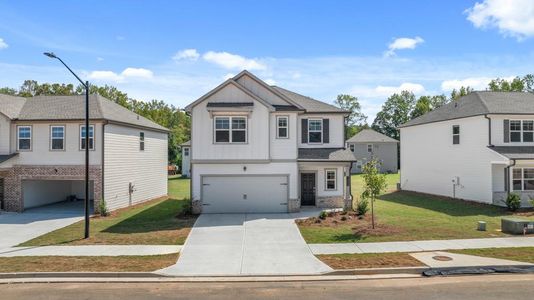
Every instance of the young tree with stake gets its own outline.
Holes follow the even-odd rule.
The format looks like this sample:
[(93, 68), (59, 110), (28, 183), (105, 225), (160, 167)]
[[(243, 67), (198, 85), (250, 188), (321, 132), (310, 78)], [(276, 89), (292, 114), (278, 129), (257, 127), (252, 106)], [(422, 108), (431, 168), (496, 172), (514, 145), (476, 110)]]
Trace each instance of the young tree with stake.
[(373, 158), (363, 166), (364, 191), (361, 195), (362, 199), (370, 199), (371, 203), (372, 229), (376, 228), (375, 227), (374, 208), (374, 202), (377, 197), (384, 191), (387, 185), (386, 180), (386, 176), (379, 173), (379, 169), (380, 163), (374, 158)]

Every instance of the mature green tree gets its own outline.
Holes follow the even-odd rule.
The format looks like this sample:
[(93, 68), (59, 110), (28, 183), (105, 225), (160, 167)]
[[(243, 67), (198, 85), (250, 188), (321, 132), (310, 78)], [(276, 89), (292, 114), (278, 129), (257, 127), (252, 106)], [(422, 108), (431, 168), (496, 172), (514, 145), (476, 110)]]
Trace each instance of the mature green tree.
[(397, 127), (411, 119), (411, 113), (414, 108), (416, 101), (415, 95), (411, 92), (407, 91), (403, 91), (399, 94), (396, 93), (389, 97), (382, 107), (381, 111), (377, 113), (376, 117), (372, 125), (373, 129), (386, 135), (398, 140), (399, 138), (399, 134)]
[(346, 127), (345, 138), (347, 139), (351, 137), (361, 130), (362, 126), (366, 125), (367, 116), (361, 112), (361, 106), (357, 98), (351, 95), (345, 94), (341, 94), (337, 96), (335, 102), (334, 100), (335, 105), (346, 111), (350, 111), (350, 115), (346, 119)]
[(410, 118), (413, 119), (425, 114), (431, 111), (432, 110), (431, 97), (429, 96), (421, 96), (417, 101), (413, 109), (410, 114)]
[(489, 90), (493, 91), (512, 92), (510, 91), (520, 92), (524, 91), (526, 87), (523, 81), (524, 80), (519, 77), (515, 77), (510, 81), (501, 78), (497, 78), (491, 81), (488, 85)]
[(450, 99), (452, 100), (450, 101), (459, 99), (461, 97), (465, 96), (470, 93), (473, 92), (473, 88), (469, 87), (465, 87), (463, 86), (458, 89), (459, 90), (453, 89), (453, 91), (451, 92), (451, 96)]

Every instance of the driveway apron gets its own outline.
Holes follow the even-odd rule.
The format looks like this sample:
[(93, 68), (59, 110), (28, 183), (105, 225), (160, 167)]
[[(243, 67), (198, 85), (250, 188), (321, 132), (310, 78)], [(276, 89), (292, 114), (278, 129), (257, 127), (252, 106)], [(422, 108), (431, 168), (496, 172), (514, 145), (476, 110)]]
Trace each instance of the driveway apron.
[(158, 271), (158, 273), (168, 275), (196, 275), (200, 276), (221, 275), (276, 275), (319, 274), (333, 270), (314, 256), (302, 237), (291, 214), (203, 214), (197, 220), (182, 250), (177, 264)]

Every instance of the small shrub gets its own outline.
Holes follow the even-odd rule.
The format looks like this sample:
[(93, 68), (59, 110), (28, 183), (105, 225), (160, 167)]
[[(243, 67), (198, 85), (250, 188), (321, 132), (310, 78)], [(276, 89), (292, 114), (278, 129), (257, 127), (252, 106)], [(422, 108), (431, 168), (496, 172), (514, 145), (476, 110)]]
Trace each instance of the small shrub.
[(188, 199), (184, 199), (184, 203), (183, 206), (178, 215), (179, 216), (181, 217), (186, 216), (192, 215), (192, 202)]
[(325, 220), (328, 215), (329, 214), (325, 211), (321, 211), (320, 215), (319, 213), (319, 218), (323, 220)]
[(99, 202), (98, 207), (99, 212), (100, 216), (101, 216), (105, 217), (109, 215), (109, 210), (107, 209), (107, 205), (105, 200), (103, 199), (102, 198)]
[(369, 202), (365, 199), (361, 199), (357, 204), (356, 211), (358, 216), (364, 216), (369, 210)]
[(520, 208), (521, 204), (521, 199), (519, 194), (515, 193), (509, 193), (504, 202), (506, 205), (509, 211), (515, 211)]

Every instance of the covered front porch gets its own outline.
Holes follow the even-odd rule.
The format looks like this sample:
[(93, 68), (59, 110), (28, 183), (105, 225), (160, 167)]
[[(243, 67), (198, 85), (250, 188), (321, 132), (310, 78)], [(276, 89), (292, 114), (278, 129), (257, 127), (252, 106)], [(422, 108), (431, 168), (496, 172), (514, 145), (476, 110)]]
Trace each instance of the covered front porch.
[(509, 164), (501, 163), (493, 163), (491, 168), (492, 172), (492, 204), (500, 206), (506, 206), (505, 201), (509, 193), (515, 193), (521, 196), (521, 207), (532, 207), (530, 200), (534, 198), (534, 160), (527, 159), (529, 160), (510, 160)]

